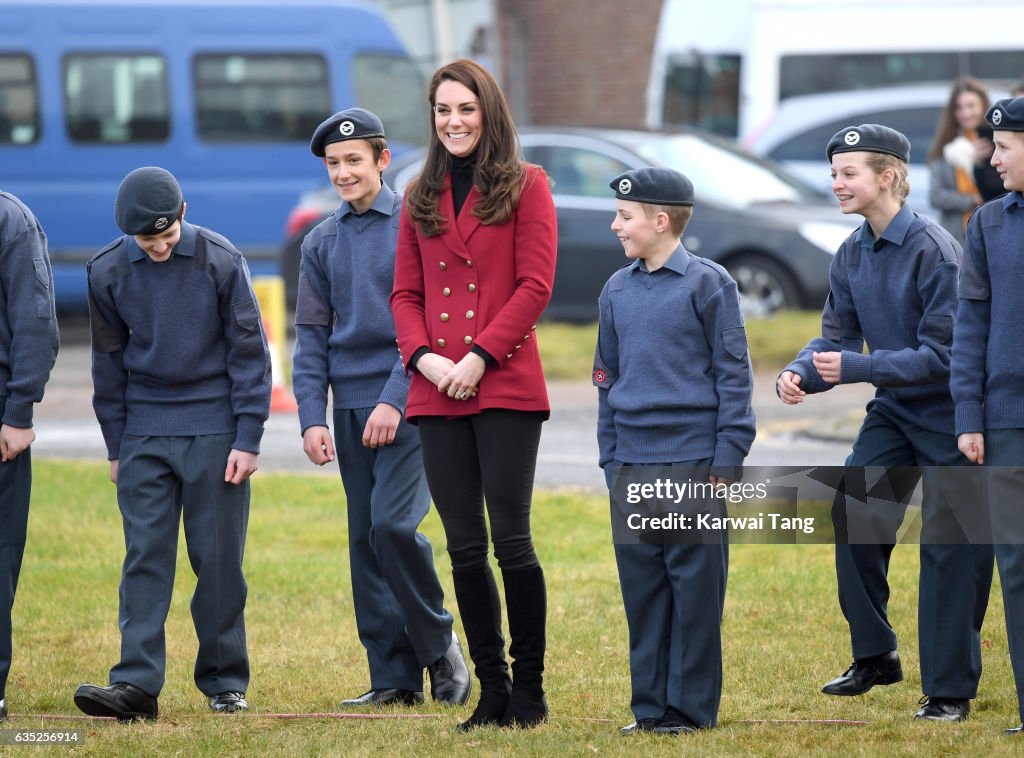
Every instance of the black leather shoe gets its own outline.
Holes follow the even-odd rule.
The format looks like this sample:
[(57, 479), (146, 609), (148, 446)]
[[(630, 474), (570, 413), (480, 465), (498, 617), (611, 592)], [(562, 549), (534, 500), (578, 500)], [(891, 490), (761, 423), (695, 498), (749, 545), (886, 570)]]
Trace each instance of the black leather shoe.
[(86, 714), (92, 716), (114, 717), (122, 721), (130, 721), (138, 719), (155, 719), (158, 715), (157, 699), (134, 686), (123, 682), (118, 682), (106, 687), (89, 684), (82, 684), (75, 693), (74, 700), (77, 707)]
[(388, 688), (386, 689), (370, 690), (355, 698), (343, 700), (340, 705), (347, 707), (380, 707), (392, 705), (401, 705), (410, 706), (422, 704), (424, 700), (422, 692), (416, 692), (400, 689)]
[(620, 729), (620, 734), (625, 735), (631, 735), (643, 732), (648, 732), (653, 733), (656, 731), (658, 720), (653, 718), (640, 719)]
[(957, 722), (965, 720), (970, 712), (970, 701), (966, 699), (934, 698), (924, 697), (922, 701), (922, 707), (914, 716), (914, 720), (927, 720)]
[(852, 696), (864, 694), (877, 685), (890, 685), (904, 680), (900, 660), (896, 650), (883, 655), (854, 661), (844, 674), (829, 682), (821, 689), (824, 694), (843, 696)]
[(0, 699), (0, 722), (6, 720), (8, 716), (8, 707), (7, 703), (6, 698), (2, 698), (4, 699)]
[(223, 692), (209, 698), (209, 706), (212, 711), (220, 713), (234, 713), (248, 710), (248, 704), (245, 698), (245, 693), (235, 692)]
[(431, 695), (434, 700), (448, 705), (464, 705), (469, 699), (472, 688), (472, 678), (468, 669), (458, 637), (453, 630), (450, 644), (443, 656), (427, 667), (431, 690)]
[(1015, 727), (1009, 728), (1005, 730), (1005, 734), (1010, 735), (1019, 735), (1024, 733), (1024, 725)]
[(677, 735), (694, 733), (696, 730), (696, 726), (678, 710), (673, 707), (669, 707), (664, 716), (658, 721), (654, 730), (657, 734)]

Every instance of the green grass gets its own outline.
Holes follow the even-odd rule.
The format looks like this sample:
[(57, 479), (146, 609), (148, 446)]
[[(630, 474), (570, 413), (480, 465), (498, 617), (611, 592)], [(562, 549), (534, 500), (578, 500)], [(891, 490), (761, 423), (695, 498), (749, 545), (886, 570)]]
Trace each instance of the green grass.
[[(750, 353), (755, 371), (777, 371), (789, 363), (811, 338), (820, 335), (820, 311), (784, 311), (765, 319), (748, 319), (746, 324)], [(556, 322), (542, 322), (537, 326), (542, 360), (547, 380), (586, 380), (592, 372), (597, 332), (597, 324), (575, 325)]]
[[(546, 681), (552, 717), (549, 723), (525, 734), (486, 729), (462, 736), (451, 727), (469, 714), (468, 708), (446, 710), (430, 703), (414, 711), (433, 716), (419, 720), (272, 719), (264, 714), (334, 712), (341, 697), (362, 693), (367, 682), (365, 656), (355, 634), (345, 548), (345, 521), (340, 482), (329, 476), (256, 475), (245, 567), (250, 588), (247, 621), (253, 673), (249, 716), (229, 717), (210, 715), (190, 676), (196, 645), (188, 608), (193, 579), (180, 543), (177, 585), (168, 623), (169, 666), (158, 722), (132, 725), (41, 717), (37, 714), (79, 715), (71, 698), (79, 682), (103, 682), (118, 654), (117, 591), (123, 547), (119, 515), (105, 463), (36, 461), (28, 548), (15, 611), (15, 659), (8, 692), (14, 716), (4, 728), (85, 729), (85, 744), (72, 752), (85, 755), (538, 755), (876, 755), (1018, 754), (1020, 745), (1000, 733), (1017, 718), (999, 591), (995, 587), (985, 631), (985, 675), (972, 720), (958, 726), (912, 723), (920, 688), (916, 639), (916, 547), (899, 547), (892, 561), (891, 619), (899, 633), (907, 680), (860, 698), (830, 698), (817, 693), (821, 684), (844, 669), (849, 659), (847, 632), (836, 601), (830, 545), (734, 545), (724, 626), (725, 676), (720, 729), (685, 738), (619, 737), (617, 729), (630, 721), (626, 631), (609, 534), (606, 498), (538, 492), (533, 527), (550, 588), (549, 647)], [(433, 512), (425, 523), (450, 608), (456, 612), (440, 524)], [(793, 719), (864, 720), (867, 726), (776, 723)]]

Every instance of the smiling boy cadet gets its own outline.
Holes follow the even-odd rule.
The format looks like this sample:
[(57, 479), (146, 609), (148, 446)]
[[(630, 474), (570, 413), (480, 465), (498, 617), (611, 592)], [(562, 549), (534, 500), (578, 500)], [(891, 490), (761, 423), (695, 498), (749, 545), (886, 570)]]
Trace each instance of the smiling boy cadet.
[(110, 671), (108, 688), (84, 683), (75, 694), (75, 702), (86, 714), (127, 720), (157, 717), (157, 698), (164, 684), (166, 655), (164, 629), (174, 582), (179, 524), (183, 517), (189, 560), (198, 580), (190, 607), (199, 643), (193, 678), (214, 711), (232, 713), (248, 708), (244, 697), (250, 677), (243, 615), (247, 589), (242, 566), (250, 499), (249, 476), (256, 471), (264, 423), (268, 417), (271, 388), (270, 361), (258, 307), (244, 258), (224, 237), (184, 221), (185, 205), (176, 179), (163, 168), (147, 167), (130, 172), (118, 188), (114, 217), (123, 234), (89, 262), (88, 291), (90, 302), (94, 391), (93, 406), (106, 443), (123, 522), (126, 547), (120, 590), (121, 660)]
[[(667, 168), (646, 168), (626, 172), (610, 183), (616, 194), (616, 214), (612, 227), (633, 263), (612, 275), (599, 297), (600, 324), (593, 379), (599, 398), (598, 435), (601, 465), (609, 483), (633, 466), (662, 466), (715, 486), (738, 480), (756, 431), (752, 405), (752, 374), (736, 284), (721, 266), (690, 253), (679, 243), (695, 201), (692, 184), (684, 175)], [(625, 733), (681, 734), (716, 725), (722, 686), (721, 624), (728, 568), (728, 543), (720, 536), (709, 544), (620, 544), (618, 537), (614, 546), (630, 638), (631, 708), (637, 721), (621, 730)], [(615, 486), (612, 499), (613, 518), (617, 507)]]
[(359, 107), (333, 114), (316, 129), (311, 142), (312, 153), (322, 159), (342, 202), (338, 210), (312, 230), (304, 240), (296, 310), (296, 347), (293, 362), (293, 380), (305, 451), (311, 462), (322, 467), (336, 458), (326, 418), (328, 384), (332, 391), (334, 428), (338, 462), (347, 501), (350, 570), (357, 629), (369, 660), (370, 690), (341, 704), (345, 706), (411, 705), (423, 702), (423, 669), (427, 667), (433, 699), (448, 704), (464, 704), (470, 695), (471, 679), (435, 570), (430, 542), (416, 530), (429, 510), (430, 498), (422, 466), (418, 430), (403, 420), (408, 386), (388, 300), (393, 282), (401, 197), (382, 182), (381, 173), (391, 162), (383, 127), (377, 116)]
[[(951, 387), (959, 449), (970, 462), (987, 466), (993, 533), (999, 540), (994, 547), (1003, 593), (1009, 651), (1017, 689), (1019, 716), (1024, 723), (1024, 525), (1021, 482), (1024, 469), (1024, 354), (1021, 350), (1019, 330), (1024, 311), (1024, 97), (999, 100), (984, 116), (993, 129), (994, 151), (991, 160), (1009, 194), (980, 206), (970, 218), (965, 238), (951, 371)], [(1007, 733), (1024, 735), (1024, 725), (1007, 729)]]
[(13, 195), (0, 191), (0, 722), (8, 716), (6, 688), (12, 657), (12, 631), (11, 614), (25, 547), (32, 479), (31, 446), (35, 439), (33, 424), (33, 406), (41, 400), (57, 354), (59, 343), (51, 272), (45, 234), (31, 211)]

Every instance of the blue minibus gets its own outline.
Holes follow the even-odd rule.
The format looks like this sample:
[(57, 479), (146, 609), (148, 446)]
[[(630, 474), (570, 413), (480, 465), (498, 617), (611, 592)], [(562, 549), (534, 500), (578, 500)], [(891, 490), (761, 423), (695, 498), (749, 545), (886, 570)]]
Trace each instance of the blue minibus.
[(316, 124), (335, 111), (358, 104), (375, 111), (385, 123), (393, 150), (399, 154), (421, 139), (424, 130), (423, 77), (377, 6), (356, 0), (246, 0), (119, 0), (6, 0), (0, 4), (0, 189), (14, 193), (33, 209), (47, 233), (59, 308), (64, 312), (85, 310), (85, 261), (120, 233), (113, 220), (113, 204), (119, 182), (131, 169), (146, 165), (160, 165), (178, 176), (188, 207), (188, 220), (225, 234), (247, 257), (254, 275), (277, 273), (279, 251), (288, 214), (302, 193), (324, 185), (324, 167), (307, 149)]

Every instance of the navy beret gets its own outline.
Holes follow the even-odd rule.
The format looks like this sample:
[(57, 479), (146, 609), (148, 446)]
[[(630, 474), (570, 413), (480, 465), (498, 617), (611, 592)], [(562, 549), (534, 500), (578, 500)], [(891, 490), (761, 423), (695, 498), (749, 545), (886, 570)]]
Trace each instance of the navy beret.
[(129, 173), (120, 184), (115, 201), (115, 220), (119, 228), (127, 235), (157, 235), (168, 229), (180, 217), (183, 207), (183, 197), (177, 181), (171, 173), (160, 167), (141, 167)]
[(614, 189), (616, 198), (647, 204), (692, 206), (694, 202), (694, 190), (691, 181), (683, 174), (672, 169), (651, 167), (631, 170), (618, 176), (610, 182), (609, 186)]
[(318, 126), (311, 140), (310, 147), (313, 154), (321, 158), (325, 156), (325, 149), (327, 145), (335, 142), (376, 137), (385, 137), (384, 127), (379, 118), (370, 111), (358, 107), (354, 107), (339, 112), (330, 117)]
[(834, 153), (861, 151), (881, 153), (891, 155), (905, 162), (909, 162), (911, 146), (908, 138), (895, 129), (880, 124), (863, 124), (859, 126), (849, 126), (842, 129), (831, 138), (826, 149), (827, 159), (831, 160)]
[(986, 121), (990, 124), (994, 130), (1013, 131), (1024, 131), (1024, 97), (1000, 99), (989, 109), (985, 116)]

